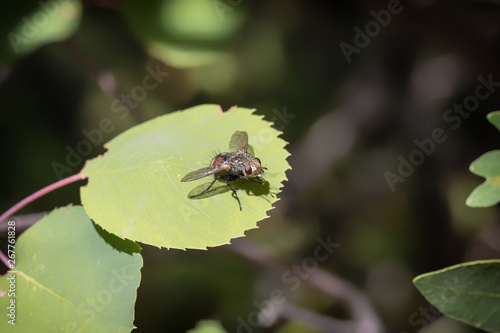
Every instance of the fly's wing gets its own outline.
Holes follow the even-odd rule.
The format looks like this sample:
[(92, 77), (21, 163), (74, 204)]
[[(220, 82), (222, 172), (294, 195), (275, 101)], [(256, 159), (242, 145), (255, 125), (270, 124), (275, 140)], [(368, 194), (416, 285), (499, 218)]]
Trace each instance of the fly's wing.
[(230, 141), (229, 148), (231, 152), (240, 151), (245, 152), (247, 151), (248, 143), (248, 136), (247, 132), (243, 131), (236, 131), (232, 136)]
[(182, 178), (180, 182), (186, 182), (195, 180), (200, 179), (213, 174), (214, 174), (221, 171), (217, 168), (205, 167), (189, 173)]

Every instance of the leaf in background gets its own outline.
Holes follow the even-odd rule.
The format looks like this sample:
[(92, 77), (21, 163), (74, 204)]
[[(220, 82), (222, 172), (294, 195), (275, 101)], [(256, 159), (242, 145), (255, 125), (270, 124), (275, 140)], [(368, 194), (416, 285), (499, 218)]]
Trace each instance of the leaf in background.
[[(471, 207), (486, 207), (494, 205), (500, 201), (500, 150), (496, 150), (484, 154), (474, 161), (470, 166), (470, 171), (475, 174), (486, 178), (486, 181), (484, 182), (475, 189), (473, 191), (466, 200), (466, 204)], [(487, 117), (490, 122), (500, 130), (500, 111), (489, 113)]]
[[(88, 162), (81, 172), (89, 177), (88, 185), (81, 188), (82, 202), (89, 216), (106, 230), (121, 237), (157, 246), (182, 249), (189, 248), (204, 249), (209, 246), (216, 246), (229, 243), (230, 239), (243, 236), (244, 231), (256, 227), (256, 222), (268, 217), (266, 213), (277, 199), (276, 195), (286, 179), (285, 173), (290, 167), (285, 159), (290, 155), (284, 148), (286, 142), (279, 138), (280, 132), (270, 127), (270, 123), (255, 115), (251, 109), (235, 108), (223, 113), (218, 105), (203, 105), (162, 116), (134, 127), (110, 141), (106, 146), (109, 150), (106, 154)], [(236, 130), (245, 131), (249, 134), (249, 144), (268, 170), (263, 174), (267, 184), (261, 185), (240, 179), (231, 183), (238, 191), (243, 210), (239, 210), (238, 203), (223, 181), (217, 181), (212, 190), (205, 195), (194, 199), (188, 198), (188, 194), (199, 193), (213, 180), (213, 176), (190, 182), (180, 182), (181, 178), (190, 172), (209, 165), (215, 150), (221, 152), (228, 151), (230, 138)]]
[(466, 205), (473, 207), (486, 207), (494, 205), (500, 201), (500, 150), (496, 150), (484, 154), (473, 162), (470, 167), (470, 171), (475, 174), (486, 178), (486, 181), (473, 190), (473, 191), (466, 200)]
[(121, 12), (131, 28), (145, 45), (149, 53), (155, 57), (174, 67), (185, 68), (206, 65), (211, 63), (224, 56), (223, 50), (243, 23), (245, 14), (245, 6), (240, 3), (208, 0), (151, 0), (146, 2), (137, 0), (128, 0), (121, 7)]
[(500, 317), (499, 313), (500, 299), (500, 260), (486, 260), (466, 263), (450, 267), (437, 271), (424, 274), (415, 278), (413, 282), (418, 289), (427, 300), (445, 315), (489, 332), (500, 332)]
[(220, 323), (216, 321), (212, 320), (202, 320), (197, 323), (197, 324), (195, 328), (188, 331), (185, 333), (226, 333), (226, 332)]
[(43, 45), (63, 40), (70, 36), (78, 27), (82, 11), (82, 2), (74, 0), (57, 1), (53, 1), (24, 2), (3, 10), (8, 11), (8, 15), (4, 15), (0, 21), (0, 31), (2, 32), (3, 40), (0, 44), (0, 60), (8, 62), (32, 52)]
[[(15, 245), (16, 273), (10, 273), (0, 278), (0, 290), (8, 291), (10, 284), (7, 277), (15, 275), (15, 297), (11, 298), (7, 295), (0, 299), (2, 318), (0, 325), (0, 332), (8, 332), (11, 327), (7, 322), (7, 306), (11, 299), (15, 299), (16, 309), (16, 329), (20, 332), (84, 332), (129, 332), (133, 329), (134, 307), (142, 263), (139, 246), (131, 241), (118, 239), (93, 224), (81, 206), (72, 206), (65, 208), (56, 209), (22, 234)], [(128, 253), (120, 251), (124, 247)], [(108, 243), (111, 239), (113, 246)]]
[(494, 111), (496, 112), (492, 112), (487, 115), (487, 119), (499, 130), (500, 130), (500, 111)]

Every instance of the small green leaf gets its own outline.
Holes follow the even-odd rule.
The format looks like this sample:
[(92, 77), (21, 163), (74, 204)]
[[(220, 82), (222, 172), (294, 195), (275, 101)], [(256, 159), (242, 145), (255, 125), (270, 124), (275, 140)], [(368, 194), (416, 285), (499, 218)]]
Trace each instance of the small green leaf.
[[(102, 230), (91, 221), (81, 206), (71, 206), (54, 210), (21, 235), (15, 245), (15, 268), (0, 279), (0, 290), (8, 293), (0, 298), (1, 315), (0, 332), (9, 332), (13, 326), (8, 323), (7, 308), (14, 299), (15, 305), (15, 332), (129, 332), (133, 329), (134, 307), (142, 263), (138, 245), (128, 240), (122, 240)], [(128, 253), (119, 251), (123, 248), (127, 249)], [(16, 280), (6, 280), (13, 276)], [(15, 295), (9, 293), (13, 288)]]
[[(486, 207), (494, 205), (500, 201), (500, 151), (496, 150), (484, 154), (473, 162), (470, 167), (470, 171), (476, 175), (483, 176), (487, 180), (471, 192), (465, 203), (471, 207)], [(488, 120), (498, 129), (500, 130), (500, 111), (492, 112), (487, 115)]]
[(131, 29), (145, 46), (148, 53), (174, 67), (183, 68), (205, 66), (220, 60), (226, 60), (225, 47), (245, 21), (245, 4), (226, 3), (210, 0), (172, 0), (168, 1), (160, 0), (141, 1), (137, 0), (130, 0), (123, 3), (120, 10), (125, 20)]
[(212, 320), (202, 320), (197, 323), (197, 324), (195, 328), (188, 331), (185, 333), (227, 333), (219, 322)]
[[(243, 108), (234, 108), (224, 113), (217, 105), (202, 105), (190, 109), (165, 115), (131, 128), (106, 144), (108, 151), (105, 155), (88, 162), (81, 172), (89, 177), (89, 184), (81, 189), (82, 202), (90, 217), (105, 229), (121, 237), (157, 246), (172, 248), (191, 248), (204, 249), (208, 246), (216, 246), (229, 243), (230, 239), (243, 236), (245, 230), (256, 227), (256, 222), (265, 218), (273, 203), (278, 200), (276, 196), (286, 179), (285, 172), (290, 168), (286, 160), (289, 154), (284, 148), (286, 142), (279, 138), (280, 132), (270, 127), (270, 123), (253, 114), (254, 110)], [(210, 165), (215, 151), (224, 152), (229, 151), (229, 142), (233, 133), (238, 130), (247, 132), (249, 137), (248, 143), (267, 169), (264, 175), (265, 185), (260, 185), (241, 179), (231, 183), (238, 193), (243, 210), (239, 210), (238, 202), (223, 180), (217, 181), (212, 190), (197, 198), (188, 198), (189, 194), (200, 193), (213, 180), (213, 176), (189, 182), (181, 182), (182, 178), (190, 172)]]
[(5, 13), (0, 21), (0, 32), (4, 37), (0, 45), (0, 59), (4, 61), (12, 61), (19, 57), (33, 52), (41, 46), (68, 38), (78, 27), (82, 11), (82, 5), (80, 1), (72, 0), (67, 0), (63, 1), (54, 1), (22, 2), (8, 9), (4, 9)]
[(492, 112), (487, 115), (487, 119), (499, 130), (500, 130), (500, 111), (494, 111), (496, 112)]
[(500, 150), (496, 150), (484, 154), (473, 162), (470, 167), (470, 171), (477, 175), (485, 177), (486, 181), (473, 190), (467, 199), (466, 204), (472, 207), (486, 207), (494, 205), (500, 201)]
[(415, 278), (413, 282), (418, 289), (427, 300), (445, 315), (489, 332), (500, 332), (500, 317), (499, 313), (500, 303), (500, 260), (486, 260), (466, 263), (450, 267), (437, 271), (424, 274)]

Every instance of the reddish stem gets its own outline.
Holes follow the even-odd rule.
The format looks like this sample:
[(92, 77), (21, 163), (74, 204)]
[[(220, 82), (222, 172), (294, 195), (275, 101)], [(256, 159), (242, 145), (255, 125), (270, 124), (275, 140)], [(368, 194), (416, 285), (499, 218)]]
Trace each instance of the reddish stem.
[(48, 193), (52, 191), (61, 187), (69, 184), (86, 178), (86, 176), (82, 174), (78, 174), (65, 178), (45, 187), (34, 193), (30, 195), (13, 206), (3, 214), (0, 217), (0, 224), (7, 220), (11, 216), (19, 210), (28, 204)]
[(5, 254), (1, 251), (0, 252), (0, 260), (4, 263), (6, 267), (9, 267), (9, 263), (8, 260), (9, 260)]

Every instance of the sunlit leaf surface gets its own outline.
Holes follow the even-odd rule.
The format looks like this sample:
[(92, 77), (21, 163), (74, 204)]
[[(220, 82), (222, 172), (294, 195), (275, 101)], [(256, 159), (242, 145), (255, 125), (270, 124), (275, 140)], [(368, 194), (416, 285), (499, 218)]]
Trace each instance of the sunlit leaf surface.
[[(130, 129), (109, 142), (107, 153), (87, 163), (82, 172), (89, 177), (89, 185), (81, 188), (82, 203), (90, 217), (105, 229), (121, 237), (157, 246), (182, 249), (189, 248), (204, 249), (208, 246), (215, 246), (229, 243), (231, 238), (243, 236), (244, 231), (256, 227), (256, 223), (268, 216), (266, 212), (271, 209), (284, 180), (286, 180), (285, 171), (290, 168), (286, 160), (289, 154), (284, 148), (286, 142), (277, 137), (281, 133), (270, 127), (270, 123), (253, 114), (254, 110), (243, 108), (234, 108), (224, 113), (217, 105), (203, 105), (189, 109), (162, 116)], [(238, 193), (243, 210), (239, 211), (238, 202), (223, 180), (218, 181), (206, 195), (193, 199), (187, 195), (200, 193), (215, 177), (211, 176), (191, 182), (181, 182), (182, 177), (192, 171), (209, 166), (215, 152), (228, 152), (231, 135), (238, 130), (248, 132), (250, 147), (268, 169), (264, 175), (266, 183), (262, 185), (239, 179), (231, 183)]]

